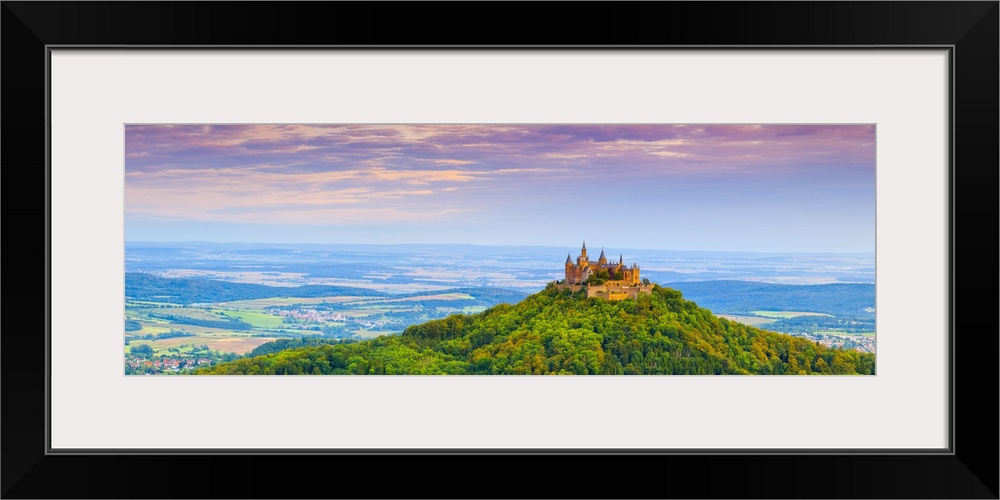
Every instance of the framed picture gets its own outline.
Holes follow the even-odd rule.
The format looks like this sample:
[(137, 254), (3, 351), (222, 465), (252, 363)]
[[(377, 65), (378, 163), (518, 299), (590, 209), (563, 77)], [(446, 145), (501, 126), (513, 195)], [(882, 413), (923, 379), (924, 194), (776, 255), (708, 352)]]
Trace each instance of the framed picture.
[[(3, 354), (5, 454), (3, 496), (258, 497), (303, 496), (294, 486), (224, 479), (201, 471), (232, 467), (286, 478), (311, 465), (377, 467), (406, 478), (376, 491), (346, 488), (329, 496), (414, 496), (410, 483), (443, 466), (471, 487), (484, 484), (470, 455), (491, 455), (499, 464), (536, 467), (552, 454), (615, 478), (643, 471), (652, 483), (550, 484), (530, 493), (511, 481), (489, 495), (523, 496), (848, 497), (998, 497), (995, 431), (969, 421), (996, 414), (996, 402), (955, 384), (959, 380), (995, 380), (995, 338), (956, 341), (956, 331), (994, 331), (976, 316), (955, 316), (963, 282), (980, 248), (993, 259), (995, 234), (956, 228), (995, 226), (997, 135), (997, 2), (907, 3), (656, 4), (610, 8), (629, 28), (610, 47), (571, 28), (607, 18), (604, 8), (584, 6), (534, 31), (553, 40), (523, 47), (490, 28), (464, 33), (437, 20), (416, 28), (411, 21), (449, 7), (250, 3), (108, 4), (4, 2), (5, 101), (5, 163), (18, 188), (47, 195), (8, 206), (8, 214), (34, 213), (8, 250), (28, 267), (46, 270), (29, 291), (7, 301), (22, 324), (9, 329)], [(454, 311), (449, 299), (480, 300), (440, 265), (421, 265), (421, 279), (386, 276), (385, 259), (407, 259), (408, 249), (319, 247), (326, 260), (354, 251), (346, 263), (387, 284), (354, 288), (365, 308), (332, 306), (316, 288), (351, 285), (349, 272), (298, 282), (305, 261), (269, 255), (262, 268), (245, 257), (274, 247), (232, 246), (248, 242), (390, 245), (462, 243), (560, 246), (551, 270), (509, 279), (489, 293), (547, 293), (537, 304), (579, 300), (605, 313), (677, 300), (654, 281), (697, 295), (669, 273), (700, 273), (689, 258), (652, 266), (593, 256), (566, 239), (588, 226), (613, 239), (640, 242), (627, 247), (767, 251), (769, 242), (795, 241), (800, 252), (748, 277), (864, 282), (871, 290), (871, 319), (776, 306), (737, 315), (716, 305), (701, 322), (744, 335), (811, 316), (840, 320), (837, 331), (819, 320), (799, 343), (748, 342), (725, 363), (678, 361), (646, 345), (641, 358), (518, 358), (483, 336), (511, 318), (489, 318), (492, 301)], [(264, 304), (248, 296), (197, 295), (207, 276), (223, 274), (239, 286), (304, 286), (320, 300)], [(455, 311), (483, 320), (442, 344), (440, 328), (390, 322), (405, 316), (430, 321)], [(689, 158), (705, 178), (651, 178), (652, 158)], [(467, 253), (448, 247), (452, 259), (480, 262), (483, 276), (503, 274), (509, 253)], [(247, 364), (250, 352), (297, 341), (303, 357)], [(422, 222), (419, 211), (459, 207), (475, 214), (446, 228)], [(635, 200), (671, 197), (672, 203), (614, 203), (611, 178), (634, 188)], [(770, 183), (753, 206), (737, 203), (751, 182)], [(849, 272), (830, 264), (829, 252), (857, 253)], [(216, 241), (198, 246), (142, 245), (148, 241)], [(745, 175), (781, 169), (783, 182)], [(253, 369), (272, 376), (196, 376), (201, 373), (248, 373)], [(629, 217), (627, 240), (608, 219)], [(524, 25), (513, 8), (494, 18)], [(562, 232), (572, 219), (578, 211), (582, 228)], [(162, 290), (195, 290), (182, 300)], [(428, 467), (405, 466), (417, 453)], [(219, 267), (219, 253), (241, 264)], [(546, 372), (596, 376), (535, 377)]]

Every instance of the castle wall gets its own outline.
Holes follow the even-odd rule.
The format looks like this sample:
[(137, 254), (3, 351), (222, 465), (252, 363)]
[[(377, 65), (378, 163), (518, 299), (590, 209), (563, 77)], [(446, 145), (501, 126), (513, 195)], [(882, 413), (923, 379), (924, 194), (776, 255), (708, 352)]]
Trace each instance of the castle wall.
[(595, 286), (587, 286), (587, 298), (594, 297), (609, 300), (622, 300), (626, 298), (637, 298), (640, 293), (651, 293), (651, 286), (633, 286), (611, 285), (599, 285)]

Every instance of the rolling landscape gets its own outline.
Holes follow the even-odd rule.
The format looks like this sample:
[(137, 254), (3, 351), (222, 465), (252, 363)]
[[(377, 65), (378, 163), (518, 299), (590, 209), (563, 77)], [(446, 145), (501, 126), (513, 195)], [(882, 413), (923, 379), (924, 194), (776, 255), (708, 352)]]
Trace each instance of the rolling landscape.
[[(127, 374), (282, 373), (483, 373), (495, 374), (542, 373), (650, 374), (657, 373), (833, 373), (837, 353), (850, 359), (851, 372), (870, 373), (875, 364), (858, 365), (874, 352), (874, 284), (850, 281), (873, 274), (874, 260), (860, 256), (789, 255), (648, 251), (661, 256), (664, 276), (688, 276), (690, 280), (658, 284), (657, 293), (616, 304), (553, 290), (551, 284), (560, 278), (556, 256), (564, 249), (458, 245), (381, 245), (351, 246), (190, 243), (127, 244), (125, 287), (125, 369)], [(586, 339), (593, 351), (589, 363), (564, 354)], [(295, 357), (320, 354), (330, 362), (297, 367)], [(643, 346), (641, 363), (620, 348), (631, 341)], [(486, 364), (485, 355), (494, 360), (509, 341), (507, 362)], [(595, 318), (622, 316), (622, 323), (594, 325)], [(554, 348), (555, 335), (573, 347)], [(688, 365), (666, 362), (679, 353)], [(743, 355), (757, 342), (752, 360)], [(726, 263), (705, 269), (705, 261)], [(837, 370), (847, 370), (847, 361), (840, 360)], [(789, 352), (797, 353), (796, 362), (789, 364)], [(360, 362), (338, 364), (333, 358)], [(815, 272), (820, 261), (826, 274)]]
[(124, 374), (134, 375), (266, 374), (347, 375), (467, 374), (718, 375), (874, 374), (876, 345), (875, 262), (875, 125), (869, 124), (820, 125), (688, 124), (275, 124), (271, 125), (129, 124), (125, 126)]

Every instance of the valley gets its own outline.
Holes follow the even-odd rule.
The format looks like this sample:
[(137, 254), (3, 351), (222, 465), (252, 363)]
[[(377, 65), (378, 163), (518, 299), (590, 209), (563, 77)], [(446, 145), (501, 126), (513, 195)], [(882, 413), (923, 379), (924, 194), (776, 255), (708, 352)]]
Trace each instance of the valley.
[[(542, 247), (479, 247), (468, 245), (287, 246), (282, 248), (236, 244), (143, 244), (127, 245), (125, 288), (125, 373), (187, 373), (194, 368), (234, 361), (280, 339), (301, 339), (324, 344), (355, 343), (385, 335), (398, 335), (410, 326), (458, 314), (476, 314), (502, 303), (515, 304), (559, 277), (559, 265), (545, 259), (559, 251)], [(659, 252), (649, 261), (670, 264), (671, 275), (659, 270), (661, 277), (684, 275), (689, 280), (662, 283), (724, 319), (805, 338), (822, 345), (874, 353), (874, 284), (845, 282), (873, 273), (873, 260), (855, 256), (786, 256), (714, 253), (710, 258), (699, 252)], [(746, 279), (703, 279), (715, 276), (739, 276)], [(826, 271), (823, 275), (812, 271), (811, 264)], [(657, 271), (644, 271), (644, 275), (658, 276)]]

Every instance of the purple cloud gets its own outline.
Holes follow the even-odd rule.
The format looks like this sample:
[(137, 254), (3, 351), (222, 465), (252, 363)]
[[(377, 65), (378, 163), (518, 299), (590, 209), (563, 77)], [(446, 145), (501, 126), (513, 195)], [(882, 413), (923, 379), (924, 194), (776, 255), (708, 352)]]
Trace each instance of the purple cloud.
[[(564, 125), (127, 125), (125, 133), (126, 211), (130, 217), (186, 220), (265, 221), (294, 224), (301, 220), (337, 222), (352, 218), (394, 221), (493, 212), (516, 196), (525, 204), (535, 203), (534, 198), (578, 200), (620, 184), (625, 193), (633, 183), (645, 187), (707, 185), (721, 182), (769, 182), (775, 186), (854, 183), (874, 192), (875, 126), (865, 125)], [(569, 192), (568, 185), (583, 194)]]

